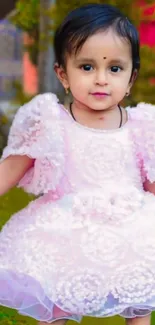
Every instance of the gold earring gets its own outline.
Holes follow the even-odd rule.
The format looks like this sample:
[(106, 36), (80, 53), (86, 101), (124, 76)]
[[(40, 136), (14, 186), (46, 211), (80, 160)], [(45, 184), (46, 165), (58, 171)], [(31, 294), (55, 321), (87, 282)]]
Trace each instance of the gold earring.
[(127, 98), (130, 94), (130, 92), (127, 92), (126, 95)]
[(66, 95), (70, 94), (69, 93), (69, 92), (68, 88), (65, 88)]

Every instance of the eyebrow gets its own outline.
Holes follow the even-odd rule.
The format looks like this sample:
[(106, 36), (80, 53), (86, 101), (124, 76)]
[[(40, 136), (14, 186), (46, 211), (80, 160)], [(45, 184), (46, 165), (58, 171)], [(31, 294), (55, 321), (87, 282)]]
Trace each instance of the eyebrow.
[[(80, 63), (78, 64), (83, 63), (95, 63), (97, 62), (93, 59), (88, 57), (89, 58), (84, 57), (83, 58), (75, 59), (75, 61), (77, 64)], [(124, 60), (124, 59), (119, 58), (117, 59), (113, 59), (108, 62), (111, 64), (121, 64), (125, 65), (129, 62)], [(105, 60), (108, 60), (108, 57), (106, 57), (107, 59)]]
[(126, 61), (123, 59), (114, 59), (109, 61), (111, 62), (109, 63), (114, 64), (114, 63), (117, 64), (115, 63), (119, 64), (123, 64), (124, 65), (128, 63), (128, 61)]
[(75, 62), (78, 63), (89, 63), (87, 62), (91, 63), (95, 63), (97, 61), (93, 60), (95, 59), (89, 58), (84, 57), (84, 58), (75, 59)]

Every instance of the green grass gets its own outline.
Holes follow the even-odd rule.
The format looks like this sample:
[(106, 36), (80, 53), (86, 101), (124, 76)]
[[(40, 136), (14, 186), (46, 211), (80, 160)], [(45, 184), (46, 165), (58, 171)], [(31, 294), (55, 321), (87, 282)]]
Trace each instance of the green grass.
[[(7, 308), (0, 308), (0, 325), (37, 325), (37, 322), (34, 320), (30, 318), (21, 316), (22, 315), (17, 314), (17, 312), (13, 310), (11, 310)], [(81, 323), (83, 325), (124, 325), (124, 321), (121, 317), (105, 318), (99, 319), (84, 317)], [(70, 321), (66, 324), (70, 325), (74, 325), (77, 323)]]
[(0, 228), (4, 225), (13, 213), (15, 213), (26, 206), (33, 198), (33, 196), (27, 194), (20, 189), (18, 188), (14, 188), (5, 195), (0, 197)]
[[(5, 224), (12, 214), (18, 211), (26, 206), (33, 198), (33, 196), (30, 196), (25, 193), (21, 190), (15, 188), (5, 195), (1, 197), (0, 198), (0, 228)], [(21, 316), (15, 311), (11, 309), (0, 307), (0, 325), (36, 325), (36, 321), (30, 318)], [(125, 324), (123, 319), (119, 317), (105, 318), (101, 319), (89, 318), (85, 317), (82, 321), (82, 325), (121, 325)], [(155, 313), (153, 313), (152, 320), (152, 324), (154, 324), (155, 325)], [(76, 323), (69, 321), (70, 325), (72, 325)]]
[[(0, 325), (37, 325), (37, 322), (34, 320), (30, 318), (19, 315), (16, 311), (8, 309), (9, 308), (0, 308)], [(81, 325), (124, 325), (125, 323), (123, 319), (121, 317), (117, 316), (118, 317), (104, 318), (100, 319), (84, 317), (81, 323)], [(155, 324), (155, 315), (153, 312), (152, 320), (152, 324)], [(70, 325), (74, 325), (77, 323), (70, 321), (66, 324)]]

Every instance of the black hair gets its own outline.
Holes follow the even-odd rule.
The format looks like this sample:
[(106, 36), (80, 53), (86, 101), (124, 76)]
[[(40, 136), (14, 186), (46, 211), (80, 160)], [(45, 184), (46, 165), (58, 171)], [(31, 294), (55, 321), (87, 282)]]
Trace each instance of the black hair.
[(62, 23), (58, 28), (55, 33), (54, 39), (54, 43), (55, 59), (59, 66), (65, 66), (66, 54), (77, 53), (88, 38), (92, 35), (101, 30), (106, 30), (111, 27), (114, 29), (119, 36), (124, 38), (129, 42), (131, 46), (133, 67), (132, 71), (139, 70), (140, 66), (140, 50), (139, 37), (138, 32), (136, 28), (129, 20), (126, 16), (119, 11), (119, 9), (111, 5), (105, 4), (88, 4), (75, 9), (69, 13)]

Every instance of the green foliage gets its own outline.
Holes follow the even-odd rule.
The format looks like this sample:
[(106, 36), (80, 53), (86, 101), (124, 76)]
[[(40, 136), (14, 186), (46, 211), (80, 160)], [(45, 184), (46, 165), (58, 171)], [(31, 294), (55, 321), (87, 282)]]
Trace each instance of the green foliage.
[(27, 32), (33, 36), (35, 32), (36, 29), (38, 29), (39, 19), (39, 1), (37, 0), (28, 0), (30, 1), (22, 0), (18, 0), (16, 3), (16, 12), (14, 16), (11, 19), (14, 24), (21, 29)]
[[(0, 307), (0, 325), (37, 325), (37, 321), (34, 320), (34, 319), (26, 317), (20, 315), (15, 311), (11, 309)], [(90, 318), (84, 317), (86, 318), (83, 318), (81, 325), (113, 325), (111, 324), (120, 325), (124, 325), (124, 320), (119, 317), (115, 317), (104, 319), (103, 318), (101, 319)], [(71, 325), (75, 325), (76, 323), (72, 321), (70, 321), (66, 324)]]
[(13, 213), (15, 213), (26, 206), (34, 197), (33, 195), (29, 195), (27, 194), (22, 190), (18, 188), (14, 188), (11, 190), (6, 194), (0, 197), (0, 229), (8, 220)]
[[(1, 130), (0, 128), (0, 156), (2, 153), (3, 149), (6, 145), (7, 140), (6, 139), (6, 135), (5, 137)], [(0, 123), (1, 125), (1, 121)]]
[(136, 104), (137, 103), (141, 101), (148, 102), (152, 102), (150, 103), (155, 104), (155, 95), (154, 97), (155, 91), (155, 68), (154, 61), (155, 53), (155, 49), (152, 49), (147, 46), (142, 46), (141, 49), (141, 67), (138, 78), (132, 90), (132, 102)]
[(27, 317), (24, 317), (20, 315), (14, 310), (3, 307), (0, 307), (0, 325), (29, 325), (29, 324), (33, 325), (37, 325), (37, 322), (34, 320)]
[(22, 84), (20, 82), (16, 81), (15, 83), (14, 81), (14, 88), (16, 92), (16, 94), (13, 100), (12, 99), (13, 104), (16, 104), (20, 106), (23, 105), (32, 99), (32, 97), (33, 97), (35, 96), (26, 95), (23, 90)]
[[(138, 7), (135, 0), (126, 0), (124, 3), (124, 0), (117, 0), (117, 2), (114, 0), (91, 0), (93, 1), (87, 0), (73, 0), (69, 2), (68, 0), (56, 0), (56, 4), (52, 7), (50, 11), (51, 17), (54, 21), (54, 29), (58, 26), (69, 12), (74, 9), (80, 6), (85, 4), (96, 3), (105, 3), (117, 6), (127, 17), (129, 17), (134, 24), (138, 25), (141, 19), (142, 21), (144, 17), (142, 9), (140, 6)], [(150, 4), (148, 5), (154, 4), (154, 0), (146, 0), (146, 5)]]
[(0, 156), (1, 156), (3, 149), (6, 146), (7, 142), (7, 134), (6, 129), (5, 130), (4, 132), (4, 128), (7, 128), (8, 130), (10, 126), (10, 122), (9, 117), (4, 114), (4, 112), (0, 112)]
[(39, 22), (40, 10), (39, 1), (37, 0), (28, 0), (30, 1), (24, 0), (18, 0), (16, 3), (16, 13), (11, 18), (11, 22), (19, 28), (28, 33), (29, 35), (34, 41), (33, 43), (26, 46), (25, 47), (25, 51), (27, 51), (33, 64), (37, 65), (38, 63), (39, 41)]

